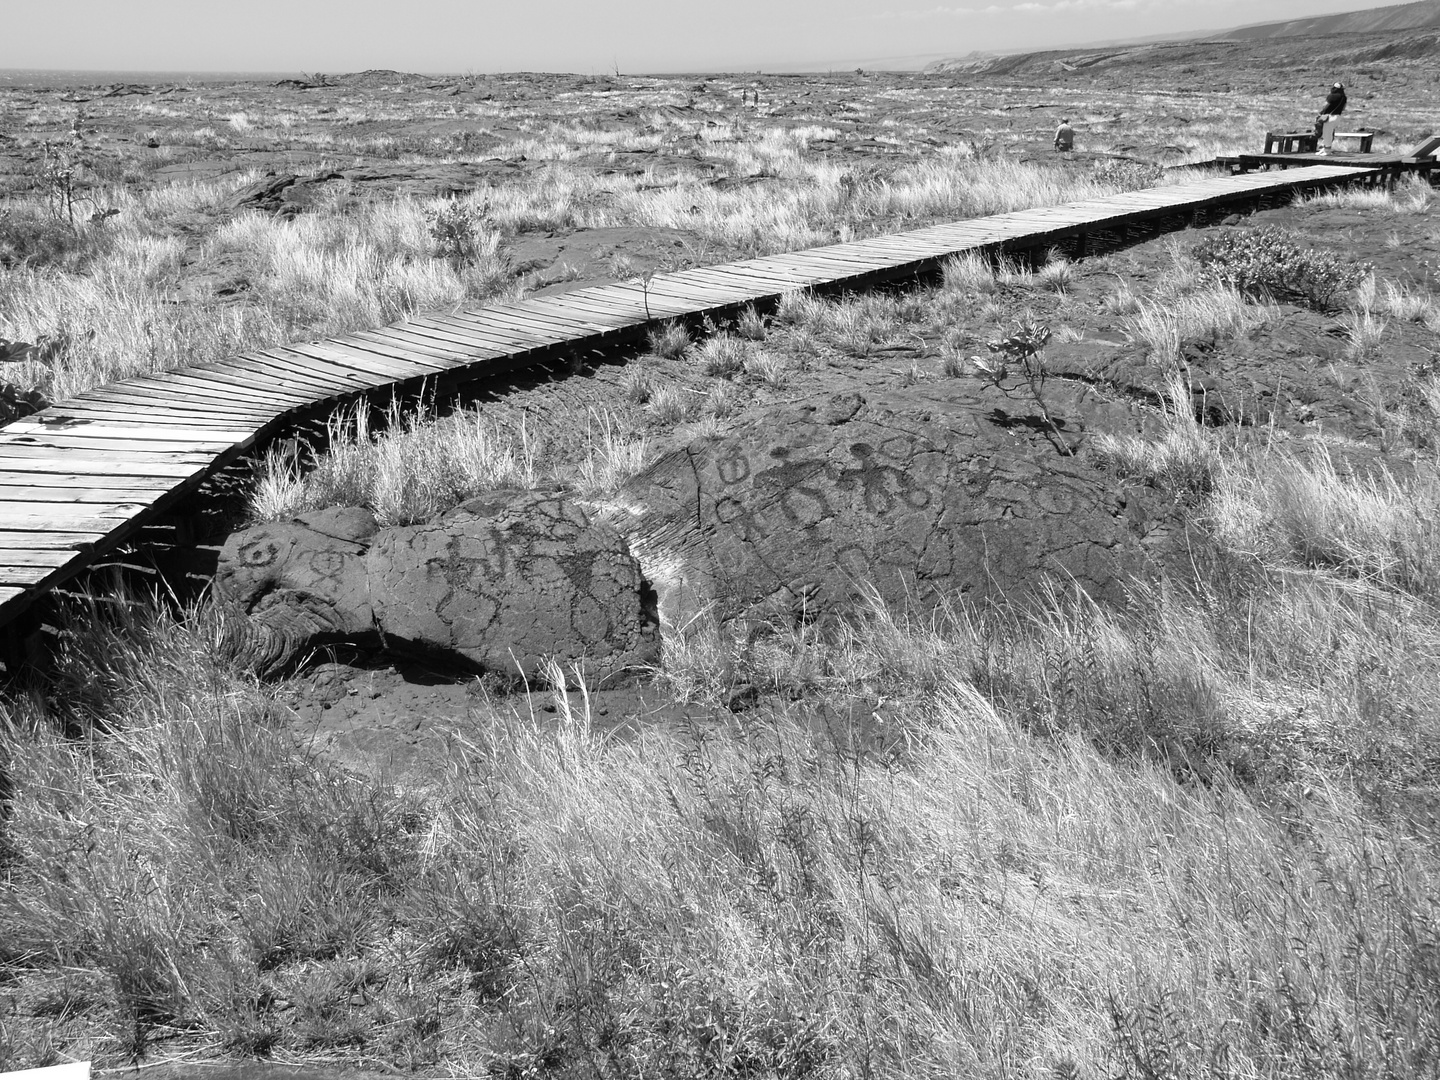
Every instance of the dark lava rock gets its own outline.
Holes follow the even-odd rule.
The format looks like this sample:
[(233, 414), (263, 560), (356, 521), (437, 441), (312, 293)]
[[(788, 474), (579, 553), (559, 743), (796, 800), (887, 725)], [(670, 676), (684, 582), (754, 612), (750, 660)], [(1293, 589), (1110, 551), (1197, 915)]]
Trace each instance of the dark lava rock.
[(926, 395), (892, 392), (866, 402), (854, 393), (817, 405), (781, 408), (758, 416), (725, 437), (700, 441), (664, 457), (627, 486), (612, 513), (656, 585), (667, 625), (680, 624), (708, 609), (721, 619), (808, 621), (858, 611), (876, 596), (894, 609), (926, 610), (956, 596), (1016, 599), (1050, 582), (1080, 586), (1096, 598), (1120, 600), (1125, 578), (1144, 569), (1168, 519), (1151, 492), (1125, 487), (1078, 456), (1066, 456), (1035, 435), (1032, 428), (975, 396), (974, 383), (956, 382)]
[(569, 498), (541, 493), (496, 492), (467, 502), (434, 523), (381, 530), (366, 559), (375, 617), (389, 642), (416, 649), (453, 651), (483, 669), (535, 678), (547, 656), (562, 662), (582, 661), (590, 677), (603, 681), (658, 659), (658, 629), (637, 562), (613, 528), (592, 520)]
[(241, 614), (227, 631), (226, 648), (261, 670), (282, 669), (314, 647), (341, 642), (431, 656), (440, 655), (469, 668), (534, 679), (547, 659), (582, 663), (588, 680), (599, 683), (657, 660), (658, 636), (654, 607), (635, 559), (611, 526), (589, 520), (577, 505), (562, 496), (528, 492), (497, 492), (464, 504), (434, 523), (380, 529), (367, 511), (340, 507), (245, 530), (226, 540), (215, 581), (218, 594)]

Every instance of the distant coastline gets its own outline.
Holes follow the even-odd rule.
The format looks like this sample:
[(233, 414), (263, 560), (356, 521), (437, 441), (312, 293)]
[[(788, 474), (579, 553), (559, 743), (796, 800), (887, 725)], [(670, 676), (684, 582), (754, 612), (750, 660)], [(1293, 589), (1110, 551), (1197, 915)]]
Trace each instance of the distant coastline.
[(154, 84), (159, 83), (189, 83), (264, 82), (304, 76), (299, 72), (204, 72), (158, 71), (62, 70), (27, 69), (0, 69), (0, 86), (32, 86), (37, 88), (81, 86), (107, 86), (126, 83)]

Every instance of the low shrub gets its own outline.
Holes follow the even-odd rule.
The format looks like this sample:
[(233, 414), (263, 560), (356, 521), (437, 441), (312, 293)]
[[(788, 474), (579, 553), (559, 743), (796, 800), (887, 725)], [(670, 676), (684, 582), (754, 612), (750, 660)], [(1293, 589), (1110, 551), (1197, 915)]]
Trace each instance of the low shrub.
[(1294, 233), (1275, 226), (1265, 226), (1257, 229), (1225, 229), (1208, 236), (1192, 250), (1195, 259), (1221, 281), (1253, 296), (1292, 300), (1320, 310), (1330, 309), (1344, 293), (1357, 286), (1371, 270), (1369, 264), (1348, 261), (1338, 253), (1303, 247)]
[(39, 267), (61, 266), (72, 270), (81, 268), (86, 259), (104, 248), (107, 235), (101, 226), (73, 229), (62, 218), (27, 207), (9, 207), (0, 211), (0, 267), (7, 269), (23, 264)]

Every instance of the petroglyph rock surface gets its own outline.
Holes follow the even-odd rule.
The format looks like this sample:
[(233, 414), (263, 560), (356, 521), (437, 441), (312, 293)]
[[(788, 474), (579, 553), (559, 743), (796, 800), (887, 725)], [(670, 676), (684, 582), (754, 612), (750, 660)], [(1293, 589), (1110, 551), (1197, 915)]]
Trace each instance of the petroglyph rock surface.
[(600, 681), (655, 661), (658, 642), (653, 600), (644, 587), (638, 564), (618, 534), (603, 522), (589, 520), (574, 502), (551, 494), (507, 491), (476, 498), (429, 524), (379, 529), (367, 511), (346, 507), (304, 515), (292, 522), (262, 525), (234, 534), (223, 548), (216, 583), (220, 596), (243, 614), (227, 637), (227, 647), (262, 670), (285, 666), (306, 650), (329, 643), (380, 644), (405, 652), (449, 654), (483, 670), (535, 678), (547, 656), (565, 662), (583, 660), (589, 678)]
[[(699, 440), (667, 454), (601, 505), (553, 493), (502, 491), (472, 500), (431, 523), (379, 529), (366, 511), (340, 508), (242, 532), (226, 544), (217, 581), (220, 593), (248, 613), (231, 644), (261, 667), (287, 663), (303, 650), (328, 641), (376, 642), (401, 651), (448, 654), (490, 671), (534, 677), (546, 657), (584, 661), (597, 681), (656, 661), (659, 633), (703, 619), (748, 626), (777, 620), (793, 624), (855, 614), (877, 596), (891, 608), (924, 611), (957, 597), (1017, 599), (1050, 581), (1118, 601), (1125, 578), (1143, 569), (1168, 521), (1139, 491), (1058, 448), (1052, 432), (1002, 414), (958, 381), (920, 393), (847, 394), (758, 413), (724, 437)], [(1073, 434), (1112, 406), (1078, 399), (1069, 403)]]
[(1097, 597), (1119, 598), (1123, 578), (1146, 560), (1145, 540), (1157, 523), (1134, 491), (1126, 491), (1080, 458), (1037, 452), (975, 409), (927, 409), (883, 397), (871, 403), (854, 394), (762, 414), (724, 438), (700, 442), (667, 455), (627, 485), (613, 514), (655, 581), (667, 623), (681, 623), (708, 606), (721, 618), (812, 620), (858, 609), (872, 588), (891, 607), (921, 611), (954, 596), (1016, 598), (1047, 580), (1078, 584)]

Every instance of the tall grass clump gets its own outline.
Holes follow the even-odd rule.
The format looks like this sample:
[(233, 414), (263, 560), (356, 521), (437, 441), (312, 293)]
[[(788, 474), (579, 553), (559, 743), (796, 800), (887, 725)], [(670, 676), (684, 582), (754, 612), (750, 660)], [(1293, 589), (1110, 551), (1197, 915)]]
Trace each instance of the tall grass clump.
[(1395, 214), (1413, 214), (1425, 212), (1434, 202), (1434, 192), (1429, 183), (1414, 176), (1403, 177), (1393, 190), (1380, 186), (1355, 186), (1333, 189), (1304, 196), (1297, 202), (1307, 208), (1324, 209), (1353, 209), (1380, 210)]
[(1140, 300), (1136, 312), (1123, 320), (1126, 333), (1145, 348), (1148, 355), (1161, 365), (1175, 366), (1180, 364), (1184, 348), (1200, 343), (1222, 343), (1247, 334), (1279, 317), (1272, 304), (1251, 302), (1233, 285), (1217, 284), (1187, 294), (1154, 301)]
[(1258, 553), (1267, 558), (1330, 571), (1360, 580), (1428, 596), (1440, 589), (1440, 566), (1436, 553), (1436, 523), (1440, 516), (1440, 480), (1432, 466), (1422, 465), (1400, 477), (1382, 467), (1341, 468), (1325, 445), (1316, 443), (1294, 452), (1277, 451), (1250, 457), (1226, 470), (1211, 507), (1216, 533), (1237, 549)]
[(254, 521), (280, 520), (311, 510), (338, 505), (370, 507), (382, 525), (427, 521), (482, 492), (505, 488), (528, 490), (546, 486), (571, 487), (587, 495), (609, 493), (648, 463), (648, 443), (619, 414), (590, 412), (577, 418), (580, 435), (568, 442), (533, 431), (524, 415), (494, 419), (478, 408), (438, 418), (419, 407), (407, 411), (392, 405), (379, 430), (373, 430), (370, 406), (364, 404), (331, 417), (326, 449), (306, 468), (290, 451), (272, 451), (262, 463), (251, 498), (250, 513)]
[(1108, 432), (1097, 433), (1090, 442), (1090, 451), (1104, 463), (1123, 475), (1142, 478), (1160, 489), (1189, 497), (1203, 496), (1212, 491), (1222, 465), (1222, 459), (1216, 436), (1205, 430), (1196, 417), (1188, 382), (1176, 371), (1168, 380), (1162, 427), (1158, 436), (1120, 435)]

